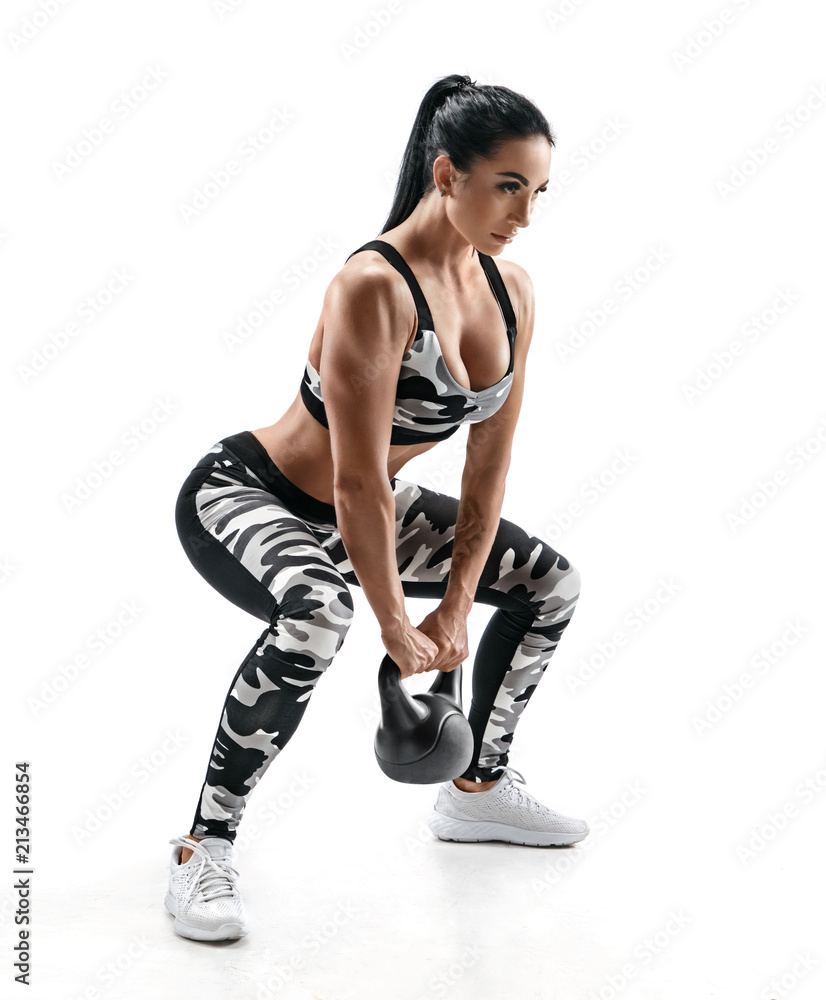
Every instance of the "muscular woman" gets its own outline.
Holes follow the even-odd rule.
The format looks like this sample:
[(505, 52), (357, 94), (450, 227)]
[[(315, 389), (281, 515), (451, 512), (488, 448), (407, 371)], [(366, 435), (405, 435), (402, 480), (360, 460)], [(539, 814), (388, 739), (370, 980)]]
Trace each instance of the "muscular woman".
[[(469, 722), (474, 735), (474, 758), (464, 774), (439, 786), (429, 828), (441, 839), (469, 842), (496, 840), (535, 846), (576, 843), (588, 834), (587, 823), (555, 813), (521, 788), (525, 778), (508, 763), (514, 730), (574, 611), (581, 583), (576, 568), (545, 541), (500, 516), (534, 322), (534, 288), (522, 266), (496, 258), (529, 222), (536, 198), (547, 186), (554, 136), (534, 103), (503, 86), (475, 86), (467, 76), (450, 75), (435, 82), (422, 100), (403, 158), (393, 205), (380, 235), (352, 252), (327, 289), (298, 390), (288, 409), (271, 425), (221, 438), (196, 463), (179, 492), (175, 512), (180, 542), (197, 571), (226, 598), (267, 624), (230, 683), (190, 831), (174, 839), (166, 904), (178, 935), (201, 940), (235, 939), (248, 931), (231, 852), (236, 831), (254, 788), (299, 725), (312, 693), (344, 642), (353, 616), (352, 585), (361, 587), (380, 627), (381, 641), (403, 677), (432, 670), (453, 671), (468, 655), (467, 617), (475, 601), (495, 605), (474, 657)], [(463, 424), (470, 425), (458, 499), (398, 477), (407, 462), (451, 436)], [(414, 626), (406, 613), (405, 596), (439, 599), (438, 606)]]

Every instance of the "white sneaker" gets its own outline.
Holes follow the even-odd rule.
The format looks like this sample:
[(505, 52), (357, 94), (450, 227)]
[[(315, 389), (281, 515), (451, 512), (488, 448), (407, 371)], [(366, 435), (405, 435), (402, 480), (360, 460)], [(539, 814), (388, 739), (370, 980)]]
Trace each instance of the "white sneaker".
[(525, 792), (517, 788), (512, 776), (525, 785), (525, 778), (512, 767), (507, 766), (495, 785), (483, 792), (464, 792), (449, 781), (440, 786), (434, 810), (428, 821), (429, 828), (439, 839), (464, 842), (501, 841), (529, 846), (549, 846), (574, 844), (588, 835), (589, 827), (586, 821), (563, 816), (542, 805)]
[[(174, 931), (181, 936), (195, 940), (214, 941), (241, 937), (248, 931), (241, 896), (236, 884), (238, 873), (231, 865), (232, 843), (224, 838), (208, 837), (197, 843), (179, 835), (168, 842), (175, 845), (170, 862), (169, 890), (164, 901), (167, 910), (175, 916)], [(185, 864), (180, 863), (184, 845), (192, 850), (193, 854)]]

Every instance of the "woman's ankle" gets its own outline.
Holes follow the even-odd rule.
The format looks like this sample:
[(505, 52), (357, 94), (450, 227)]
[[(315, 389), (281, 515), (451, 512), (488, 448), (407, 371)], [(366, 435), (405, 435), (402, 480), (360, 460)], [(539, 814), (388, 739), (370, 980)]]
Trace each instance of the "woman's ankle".
[[(194, 852), (190, 849), (182, 846), (181, 863), (182, 865), (188, 862)], [(197, 838), (190, 834), (186, 834), (187, 839), (198, 842), (203, 838)]]
[(463, 791), (472, 792), (480, 792), (485, 791), (492, 787), (496, 783), (496, 779), (490, 781), (478, 783), (460, 777), (453, 779), (454, 786)]

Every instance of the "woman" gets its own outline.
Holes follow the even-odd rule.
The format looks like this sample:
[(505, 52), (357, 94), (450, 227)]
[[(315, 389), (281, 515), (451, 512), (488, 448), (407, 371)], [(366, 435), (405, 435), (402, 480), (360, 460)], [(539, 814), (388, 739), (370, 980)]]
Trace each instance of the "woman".
[[(382, 643), (404, 677), (431, 670), (453, 671), (468, 655), (467, 618), (474, 600), (496, 605), (475, 656), (469, 721), (474, 734), (474, 757), (465, 774), (440, 786), (430, 826), (439, 838), (465, 841), (500, 840), (536, 846), (576, 843), (588, 834), (587, 823), (555, 814), (513, 784), (525, 779), (507, 763), (515, 726), (572, 615), (579, 592), (579, 573), (560, 553), (500, 515), (534, 319), (533, 286), (521, 266), (492, 259), (528, 222), (538, 193), (546, 189), (554, 139), (546, 119), (529, 100), (501, 86), (475, 86), (467, 76), (450, 75), (437, 81), (425, 94), (407, 145), (393, 205), (381, 235), (352, 253), (328, 287), (298, 393), (285, 413), (271, 426), (222, 438), (197, 462), (177, 497), (176, 522), (182, 545), (199, 573), (227, 599), (269, 624), (232, 679), (189, 836), (174, 838), (166, 903), (180, 935), (207, 941), (238, 937), (247, 930), (231, 854), (235, 833), (252, 790), (297, 728), (312, 692), (345, 639), (354, 609), (350, 585), (360, 585), (379, 623)], [(470, 424), (459, 499), (396, 477), (406, 462), (453, 434), (463, 422)], [(404, 596), (439, 598), (440, 604), (415, 627), (406, 615)]]

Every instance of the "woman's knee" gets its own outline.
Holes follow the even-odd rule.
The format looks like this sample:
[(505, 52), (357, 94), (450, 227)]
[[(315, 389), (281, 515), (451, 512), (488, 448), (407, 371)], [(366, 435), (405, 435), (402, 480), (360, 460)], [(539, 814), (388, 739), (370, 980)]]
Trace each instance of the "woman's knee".
[(325, 669), (341, 647), (348, 633), (352, 621), (354, 608), (352, 595), (346, 582), (331, 572), (326, 580), (303, 578), (286, 589), (277, 605), (271, 624), (278, 638), (278, 644), (284, 648), (291, 648), (298, 652), (304, 649)]
[(542, 601), (554, 597), (573, 605), (579, 597), (581, 582), (580, 571), (566, 557), (555, 549), (543, 538), (530, 534), (514, 523), (501, 519), (499, 531), (494, 542), (487, 567), (496, 577), (489, 585), (532, 601)]
[(564, 581), (564, 588), (569, 600), (574, 603), (578, 600), (581, 590), (581, 576), (578, 567), (572, 564), (566, 559), (560, 556), (566, 565), (565, 569), (560, 571), (562, 575), (561, 579)]
[(552, 601), (556, 604), (565, 606), (569, 615), (573, 612), (580, 595), (581, 587), (581, 576), (578, 567), (574, 565), (564, 556), (546, 542), (538, 539), (544, 547), (544, 559), (550, 568), (542, 579), (543, 586), (541, 596), (545, 601)]

